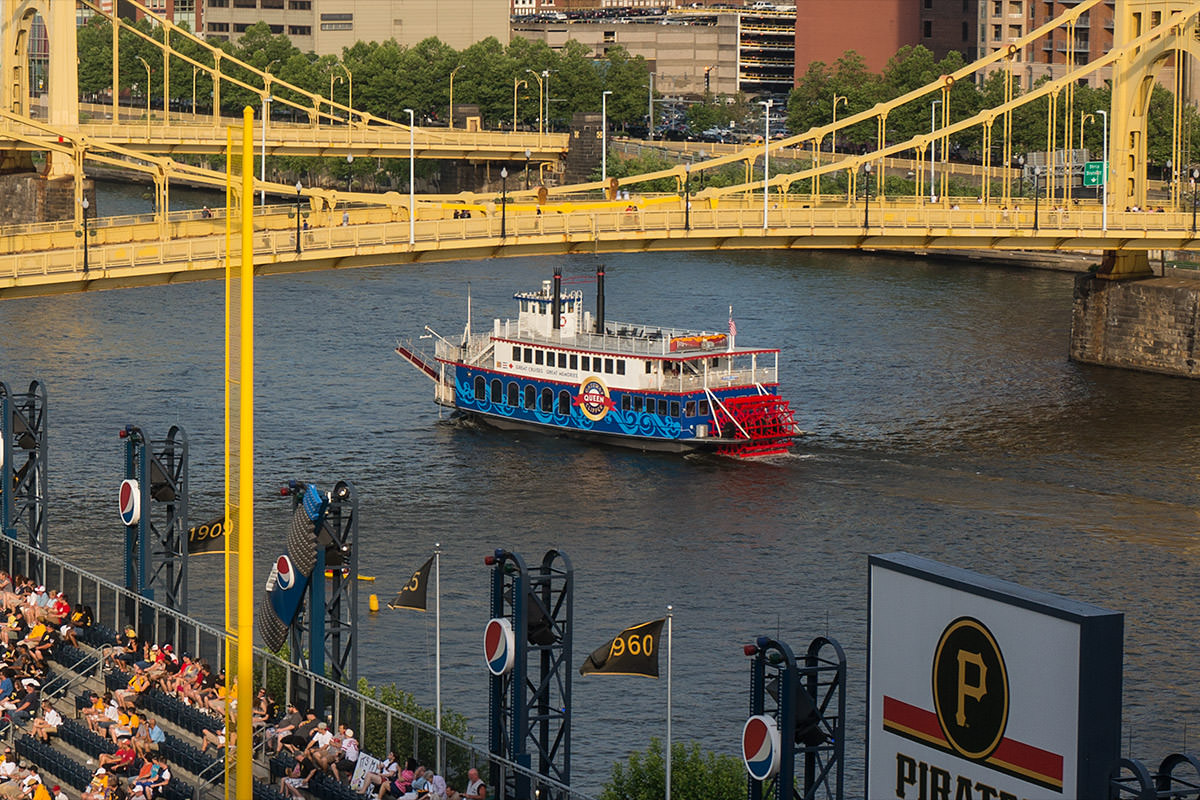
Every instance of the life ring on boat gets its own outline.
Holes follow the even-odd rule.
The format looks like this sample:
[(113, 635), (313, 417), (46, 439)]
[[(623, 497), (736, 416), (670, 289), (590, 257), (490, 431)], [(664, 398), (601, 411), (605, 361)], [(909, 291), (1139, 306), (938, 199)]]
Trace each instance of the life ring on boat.
[(567, 319), (565, 315), (560, 315), (560, 323), (559, 325), (560, 329), (565, 329), (567, 323)]

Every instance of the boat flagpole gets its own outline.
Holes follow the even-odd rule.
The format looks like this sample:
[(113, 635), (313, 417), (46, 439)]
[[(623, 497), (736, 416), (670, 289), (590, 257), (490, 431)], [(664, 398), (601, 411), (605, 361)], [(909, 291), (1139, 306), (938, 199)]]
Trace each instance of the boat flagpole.
[(732, 304), (729, 307), (729, 318), (728, 322), (729, 334), (729, 343), (728, 350), (731, 351), (735, 348), (735, 343), (737, 332), (737, 327), (732, 315)]
[(435, 692), (436, 726), (438, 733), (438, 737), (436, 745), (436, 774), (443, 775), (442, 764), (444, 742), (441, 735), (442, 729), (441, 678), (440, 664), (441, 660), (440, 633), (440, 556), (441, 552), (440, 542), (435, 544), (435, 658)]
[(471, 286), (468, 282), (467, 311), (467, 320), (462, 343), (465, 348), (469, 343), (471, 328)]
[(667, 693), (665, 775), (665, 800), (671, 800), (672, 734), (672, 651), (672, 637), (673, 605), (667, 605)]

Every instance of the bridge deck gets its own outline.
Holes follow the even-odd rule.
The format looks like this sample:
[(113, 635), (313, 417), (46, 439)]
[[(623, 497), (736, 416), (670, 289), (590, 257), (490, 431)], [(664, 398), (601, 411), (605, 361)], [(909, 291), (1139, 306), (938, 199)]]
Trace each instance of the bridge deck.
[[(1107, 232), (1103, 230), (1100, 209), (1085, 207), (1070, 211), (1040, 210), (1035, 231), (1033, 209), (1010, 212), (982, 207), (957, 209), (897, 205), (871, 209), (869, 229), (864, 227), (863, 208), (799, 206), (771, 209), (765, 230), (761, 210), (748, 203), (686, 211), (678, 203), (634, 211), (617, 204), (559, 213), (559, 207), (512, 205), (505, 216), (478, 214), (470, 219), (417, 219), (414, 244), (409, 244), (409, 221), (389, 218), (382, 209), (351, 209), (348, 226), (336, 224), (340, 214), (313, 214), (316, 226), (301, 233), (301, 254), (296, 254), (295, 221), (281, 211), (257, 216), (254, 240), (256, 271), (263, 275), (316, 270), (497, 257), (697, 249), (818, 249), (822, 248), (1104, 250), (1196, 249), (1197, 245), (1189, 213), (1111, 213)], [(89, 246), (89, 271), (84, 273), (81, 241), (65, 232), (23, 236), (24, 241), (0, 241), (0, 298), (6, 298), (214, 279), (223, 276), (226, 253), (223, 219), (188, 220), (161, 225), (157, 223), (101, 228), (104, 239)]]

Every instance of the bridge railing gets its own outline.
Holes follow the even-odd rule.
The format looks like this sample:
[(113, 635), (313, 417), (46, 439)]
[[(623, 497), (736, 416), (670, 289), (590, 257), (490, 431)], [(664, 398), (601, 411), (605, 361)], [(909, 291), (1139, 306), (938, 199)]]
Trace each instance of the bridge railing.
[[(510, 210), (503, 220), (497, 215), (457, 219), (418, 220), (414, 227), (414, 251), (469, 250), (483, 243), (494, 246), (536, 236), (583, 244), (604, 239), (680, 238), (693, 241), (696, 247), (711, 247), (715, 238), (725, 246), (736, 247), (735, 237), (771, 236), (844, 235), (861, 234), (886, 245), (890, 237), (900, 246), (920, 246), (927, 238), (1005, 240), (1004, 247), (1020, 247), (1020, 241), (1054, 233), (1056, 238), (1103, 238), (1101, 210), (1097, 206), (995, 208), (964, 201), (961, 206), (921, 205), (871, 202), (869, 213), (860, 200), (857, 205), (816, 206), (794, 200), (785, 206), (775, 204), (768, 210), (765, 230), (762, 209), (741, 201), (733, 208), (692, 208), (688, 214), (679, 205), (658, 205), (649, 210), (623, 210), (556, 213), (552, 207), (540, 214)], [(102, 277), (105, 270), (157, 269), (167, 265), (182, 272), (220, 267), (226, 256), (224, 232), (215, 235), (122, 242), (89, 246), (90, 277)], [(301, 260), (346, 254), (408, 252), (409, 223), (401, 219), (312, 228), (301, 232)], [(67, 280), (82, 277), (82, 244), (74, 248), (0, 255), (0, 277), (57, 276)], [(1193, 216), (1182, 212), (1122, 212), (1108, 214), (1108, 235), (1132, 239), (1154, 239), (1165, 234), (1188, 240)], [(254, 253), (259, 266), (296, 260), (296, 232), (291, 226), (254, 231)], [(351, 219), (379, 218), (374, 212), (351, 210)]]
[[(364, 751), (381, 758), (393, 749), (402, 761), (409, 754), (430, 768), (440, 761), (450, 785), (465, 785), (467, 768), (495, 763), (503, 775), (526, 774), (540, 796), (560, 800), (594, 800), (589, 796), (513, 762), (493, 756), (476, 743), (438, 730), (432, 723), (400, 711), (376, 699), (290, 663), (255, 646), (255, 686), (241, 686), (238, 694), (249, 702), (257, 687), (266, 687), (282, 705), (293, 701), (302, 707), (311, 705), (330, 717), (334, 728), (341, 724), (354, 728)], [(95, 624), (119, 633), (128, 625), (137, 629), (141, 641), (172, 643), (176, 651), (207, 660), (216, 672), (224, 667), (226, 632), (125, 589), (112, 582), (9, 537), (0, 537), (0, 570), (35, 577), (49, 588), (63, 590), (74, 607), (84, 604), (92, 607)], [(513, 800), (504, 796), (504, 780), (497, 785), (500, 800)], [(254, 756), (260, 761), (267, 757), (257, 748)], [(214, 728), (221, 720), (214, 717)]]

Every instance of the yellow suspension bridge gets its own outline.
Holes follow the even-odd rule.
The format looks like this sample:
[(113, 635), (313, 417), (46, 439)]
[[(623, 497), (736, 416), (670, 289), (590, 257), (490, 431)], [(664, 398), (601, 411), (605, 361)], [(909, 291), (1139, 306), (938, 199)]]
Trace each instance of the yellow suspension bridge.
[[(1115, 278), (1147, 274), (1147, 250), (1196, 248), (1193, 214), (1183, 212), (1179, 181), (1171, 183), (1164, 213), (1126, 211), (1147, 208), (1147, 118), (1151, 89), (1165, 66), (1174, 77), (1176, 101), (1171, 149), (1175, 165), (1190, 162), (1181, 128), (1184, 61), (1200, 48), (1200, 0), (1117, 0), (1113, 50), (1086, 65), (1068, 61), (1065, 75), (1016, 92), (1014, 60), (1029, 45), (1087, 24), (1084, 15), (1105, 0), (1084, 0), (1012, 45), (897, 99), (800, 134), (687, 165), (613, 181), (521, 189), (485, 192), (445, 196), (352, 192), (315, 188), (300, 191), (309, 215), (301, 227), (295, 204), (261, 208), (255, 215), (255, 264), (260, 274), (470, 258), (653, 250), (766, 248), (1021, 249), (1106, 251), (1102, 273)], [(0, 144), (10, 162), (33, 150), (47, 153), (49, 176), (74, 180), (76, 200), (83, 199), (83, 179), (92, 164), (142, 172), (155, 182), (158, 209), (166, 209), (172, 181), (225, 188), (226, 174), (173, 161), (172, 153), (222, 153), (228, 145), (228, 121), (222, 118), (122, 122), (116, 108), (109, 123), (79, 124), (71, 4), (23, 0), (6, 4), (3, 69), (15, 79), (0, 83)], [(217, 278), (227, 257), (225, 219), (193, 213), (161, 213), (143, 218), (95, 218), (85, 240), (78, 201), (74, 221), (0, 228), (0, 298)], [(239, 80), (220, 72), (232, 63), (223, 53), (209, 66), (172, 50), (171, 42), (193, 35), (148, 12), (166, 31), (161, 45), (165, 67), (175, 58), (211, 72), (217, 93), (222, 81), (291, 104), (308, 115), (308, 125), (269, 122), (256, 131), (269, 153), (304, 155), (368, 154), (524, 162), (527, 149), (543, 162), (558, 161), (567, 148), (566, 137), (545, 133), (507, 134), (401, 126), (285, 84), (267, 72), (237, 63)], [(1071, 184), (1051, 171), (1039, 185), (1043, 199), (1014, 197), (1011, 146), (1015, 109), (1040, 102), (1048, 109), (1045, 152), (1074, 148), (1083, 121), (1074, 117), (1073, 91), (1078, 82), (1103, 68), (1112, 72), (1112, 108), (1099, 113), (1111, 146), (1105, 203), (1073, 199)], [(973, 129), (981, 133), (984, 176), (980, 197), (948, 198), (948, 172), (932, 187), (923, 181), (931, 152)], [(23, 104), (28, 92), (21, 41), (34, 12), (47, 19), (52, 47), (49, 118), (34, 121)], [(953, 122), (950, 91), (958, 80), (980, 80), (997, 70), (1004, 75), (1004, 103)], [(888, 135), (888, 116), (910, 103), (926, 108), (939, 100), (942, 118), (933, 131), (896, 142)], [(821, 144), (841, 130), (866, 123), (878, 131), (876, 148), (862, 155), (824, 154)], [(745, 164), (748, 179), (739, 185), (691, 190), (697, 176), (732, 163)], [(911, 159), (916, 188), (912, 196), (885, 193), (884, 178), (901, 157)], [(749, 179), (753, 165), (786, 154), (792, 166), (757, 183)], [(291, 185), (255, 181), (255, 188), (279, 197), (297, 193)], [(821, 192), (821, 181), (844, 175), (850, 189), (835, 195)], [(649, 181), (674, 181), (674, 192), (644, 192)]]

